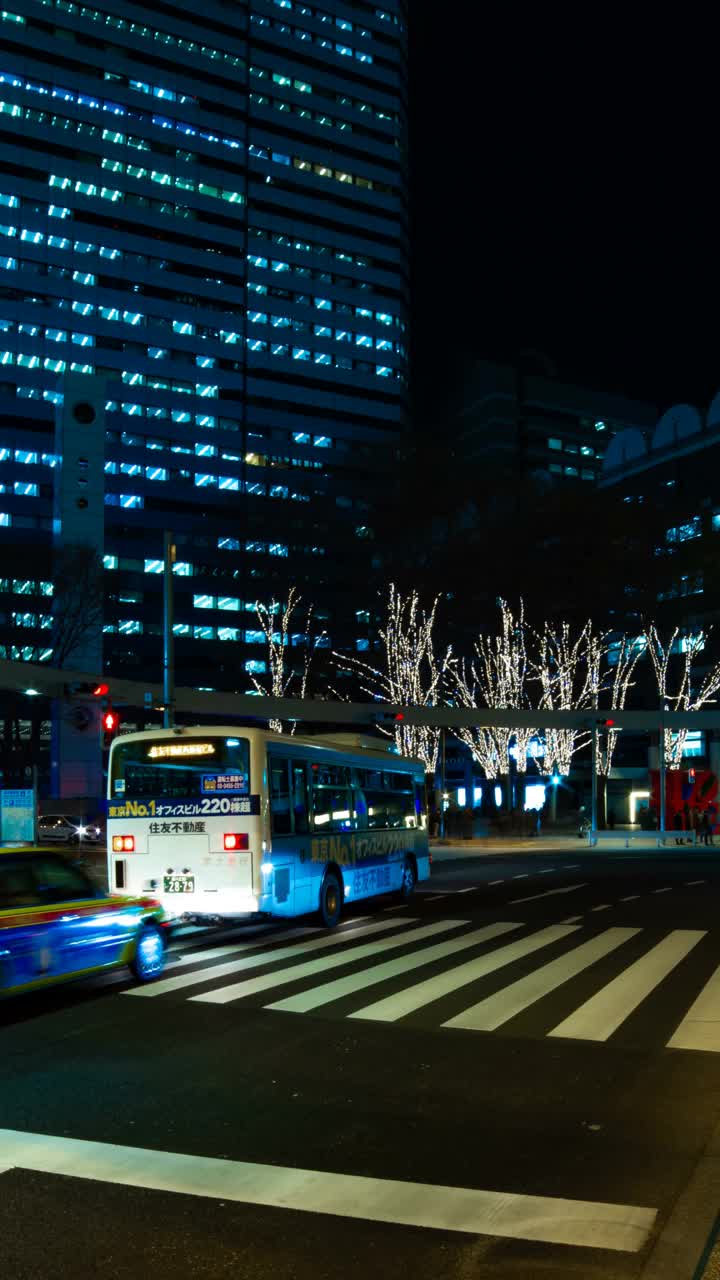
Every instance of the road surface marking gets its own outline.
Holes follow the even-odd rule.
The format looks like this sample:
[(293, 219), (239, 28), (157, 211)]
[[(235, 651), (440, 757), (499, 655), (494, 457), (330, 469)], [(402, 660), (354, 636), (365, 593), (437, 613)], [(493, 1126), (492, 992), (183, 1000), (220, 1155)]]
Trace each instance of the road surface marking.
[(490, 887), (505, 883), (504, 882), (504, 879), (497, 879), (490, 882), (489, 883)]
[(214, 1199), (409, 1226), (637, 1253), (646, 1244), (658, 1212), (653, 1208), (416, 1183), (190, 1155), (0, 1129), (0, 1166)]
[(454, 968), (372, 1004), (348, 1016), (352, 1018), (392, 1022), (446, 995), (544, 947), (563, 939), (577, 931), (577, 926), (566, 926), (558, 925), (549, 927)]
[(606, 910), (611, 908), (612, 904), (600, 904), (591, 908), (591, 912), (597, 912)]
[(612, 928), (563, 955), (467, 1009), (443, 1025), (450, 1027), (489, 1031), (494, 1030), (616, 949), (641, 931), (634, 928)]
[(581, 915), (576, 915), (567, 918), (559, 923), (566, 924), (572, 924), (579, 921), (584, 917)]
[(550, 896), (570, 893), (578, 890), (583, 887), (586, 887), (586, 883), (558, 888), (517, 899), (511, 900), (507, 905), (514, 905), (537, 900)]
[[(251, 955), (243, 956), (239, 959), (181, 974), (127, 990), (120, 994), (137, 997), (152, 998), (190, 986), (199, 984), (251, 968), (272, 964), (280, 960), (352, 941), (357, 938), (406, 924), (414, 923), (413, 918), (399, 917), (397, 921), (390, 922), (380, 921), (357, 928), (349, 928), (340, 932), (332, 932), (312, 941), (273, 950), (254, 951)], [(243, 950), (249, 950), (267, 945), (267, 940), (250, 943)], [(289, 938), (304, 933), (303, 929), (290, 931), (282, 936)]]
[[(345, 965), (412, 943), (418, 942), (442, 932), (448, 931), (470, 923), (462, 920), (445, 920), (404, 932), (391, 938), (363, 945), (350, 951), (328, 956), (323, 955), (319, 959), (288, 966), (280, 970), (218, 988), (190, 998), (192, 1001), (216, 1004), (224, 1004), (267, 989), (324, 973), (330, 969)], [(298, 949), (294, 952), (296, 960), (308, 948)]]
[(470, 887), (459, 889), (455, 891), (459, 894), (462, 894), (475, 891), (481, 886), (470, 886)]
[(659, 894), (671, 891), (672, 889), (672, 885), (667, 887), (659, 888), (652, 891), (655, 894)]
[(406, 903), (402, 903), (396, 905), (383, 908), (383, 910), (388, 911), (395, 911), (405, 909)]
[(318, 927), (308, 927), (289, 930), (278, 931), (273, 935), (272, 933), (266, 934), (251, 943), (236, 943), (232, 945), (224, 945), (197, 951), (186, 951), (176, 952), (172, 949), (169, 953), (169, 957), (185, 964), (195, 963), (231, 955), (237, 955), (252, 946), (257, 947), (271, 943), (275, 937), (284, 940), (290, 936), (299, 937), (319, 932)]
[(425, 899), (428, 902), (436, 901), (446, 897), (448, 893), (440, 893), (442, 894), (437, 894), (430, 896)]
[(675, 930), (547, 1034), (554, 1037), (605, 1041), (693, 948), (705, 935), (705, 931), (687, 930)]
[(666, 1047), (671, 1048), (720, 1052), (720, 966), (710, 978), (668, 1042)]
[(579, 869), (580, 865), (581, 864), (568, 864), (563, 867), (563, 869)]
[(696, 880), (685, 882), (686, 886), (695, 886), (707, 883), (707, 881), (703, 879), (699, 879), (701, 880)]
[(516, 879), (529, 878), (529, 873), (521, 873), (517, 874), (516, 874), (511, 878)]
[(637, 894), (632, 894), (634, 895), (629, 895), (620, 899), (620, 902), (627, 902), (634, 901), (639, 899), (641, 895)]
[(477, 946), (503, 934), (522, 927), (519, 923), (501, 923), (495, 923), (457, 938), (437, 944), (414, 954), (397, 958), (386, 963), (347, 976), (271, 1004), (267, 1008), (291, 1012), (302, 1013), (354, 993), (436, 961), (444, 959), (472, 946)]
[(553, 868), (549, 868), (543, 869), (540, 870), (539, 874), (548, 874), (553, 872), (557, 869)]

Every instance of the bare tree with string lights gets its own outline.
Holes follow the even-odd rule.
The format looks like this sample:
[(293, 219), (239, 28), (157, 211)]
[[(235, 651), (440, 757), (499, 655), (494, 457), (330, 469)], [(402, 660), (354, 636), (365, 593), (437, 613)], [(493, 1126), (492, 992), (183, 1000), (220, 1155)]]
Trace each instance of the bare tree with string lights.
[[(588, 621), (574, 637), (569, 623), (564, 622), (555, 628), (546, 622), (542, 631), (534, 633), (535, 653), (530, 663), (534, 679), (540, 684), (540, 694), (537, 703), (539, 721), (543, 710), (569, 711), (593, 707), (600, 693), (600, 665), (604, 640), (593, 632), (592, 621)], [(574, 728), (546, 728), (544, 734), (545, 753), (538, 765), (541, 774), (568, 776), (573, 756), (589, 744), (590, 732)]]
[[(310, 633), (313, 606), (309, 606), (303, 617), (303, 640), (300, 666), (297, 670), (291, 661), (290, 626), (300, 609), (302, 598), (297, 592), (296, 587), (292, 587), (284, 604), (273, 599), (269, 605), (256, 603), (256, 614), (266, 638), (267, 676), (263, 683), (256, 675), (250, 675), (257, 692), (267, 696), (305, 698), (313, 652), (313, 645)], [(271, 718), (267, 725), (273, 732), (282, 733), (285, 727), (279, 718)], [(295, 733), (295, 723), (290, 725), (290, 734)]]
[[(417, 590), (405, 595), (391, 583), (388, 593), (386, 619), (379, 632), (380, 647), (377, 666), (356, 657), (337, 653), (332, 654), (336, 665), (354, 673), (362, 691), (372, 699), (403, 707), (427, 707), (443, 704), (445, 674), (451, 659), (451, 649), (437, 652), (434, 635), (436, 614), (439, 597), (435, 598), (429, 611), (422, 609)], [(433, 727), (414, 725), (401, 721), (388, 728), (377, 727), (393, 739), (398, 754), (422, 760), (427, 772), (434, 774), (437, 767), (441, 729)]]
[[(452, 683), (455, 696), (462, 706), (471, 708), (510, 709), (530, 709), (527, 687), (530, 671), (526, 645), (526, 625), (522, 600), (516, 617), (504, 599), (500, 601), (501, 627), (496, 635), (480, 635), (474, 646), (474, 657), (468, 662), (453, 663), (452, 668)], [(501, 775), (506, 781), (506, 790), (509, 794), (511, 744), (515, 742), (517, 771), (522, 774), (526, 771), (528, 747), (537, 730), (532, 728), (469, 727), (457, 730), (457, 735), (467, 746), (489, 781)]]
[[(682, 711), (700, 710), (705, 704), (714, 700), (720, 686), (720, 661), (716, 662), (700, 677), (694, 672), (697, 656), (705, 647), (710, 630), (685, 637), (677, 626), (664, 644), (654, 623), (645, 628), (644, 635), (654, 671), (661, 708)], [(676, 731), (664, 729), (664, 757), (666, 767), (672, 770), (680, 769), (688, 733), (687, 729), (682, 728)], [(683, 639), (680, 653), (678, 642)]]

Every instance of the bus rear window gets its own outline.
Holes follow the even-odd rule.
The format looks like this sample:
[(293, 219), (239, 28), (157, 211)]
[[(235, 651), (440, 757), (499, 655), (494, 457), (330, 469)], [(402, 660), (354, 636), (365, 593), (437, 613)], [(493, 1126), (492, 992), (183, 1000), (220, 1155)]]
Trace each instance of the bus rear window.
[(250, 791), (249, 760), (249, 740), (242, 738), (227, 738), (208, 735), (195, 739), (183, 735), (176, 738), (148, 739), (129, 742), (117, 741), (112, 756), (111, 799), (162, 798), (190, 799), (208, 795), (248, 795)]

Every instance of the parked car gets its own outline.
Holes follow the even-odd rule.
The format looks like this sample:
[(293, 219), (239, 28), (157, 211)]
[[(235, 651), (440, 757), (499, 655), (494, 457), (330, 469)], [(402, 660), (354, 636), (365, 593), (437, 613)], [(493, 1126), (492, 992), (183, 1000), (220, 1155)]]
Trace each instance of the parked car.
[(126, 964), (139, 981), (149, 981), (162, 973), (169, 920), (160, 902), (150, 897), (127, 898), (108, 895), (96, 889), (86, 875), (54, 850), (41, 847), (0, 849), (0, 996), (37, 989)]
[(83, 820), (65, 815), (45, 815), (38, 818), (38, 839), (41, 843), (54, 842), (76, 845), (80, 843), (101, 844), (105, 838), (105, 833), (103, 828), (93, 823), (86, 824)]

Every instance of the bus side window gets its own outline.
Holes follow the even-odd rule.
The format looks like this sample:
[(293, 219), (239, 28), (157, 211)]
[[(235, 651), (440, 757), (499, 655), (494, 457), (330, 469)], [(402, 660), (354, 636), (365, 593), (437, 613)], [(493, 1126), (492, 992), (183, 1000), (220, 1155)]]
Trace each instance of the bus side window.
[(307, 834), (309, 830), (309, 821), (307, 795), (307, 778), (305, 761), (293, 761), (291, 766), (294, 827), (295, 834)]
[(270, 787), (270, 797), (272, 820), (272, 832), (277, 835), (286, 835), (291, 833), (291, 820), (289, 778), (288, 774), (289, 762), (283, 759), (275, 759), (271, 757), (269, 761)]

